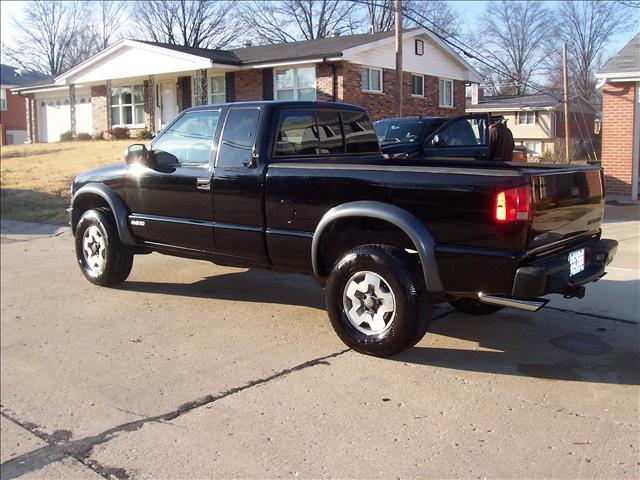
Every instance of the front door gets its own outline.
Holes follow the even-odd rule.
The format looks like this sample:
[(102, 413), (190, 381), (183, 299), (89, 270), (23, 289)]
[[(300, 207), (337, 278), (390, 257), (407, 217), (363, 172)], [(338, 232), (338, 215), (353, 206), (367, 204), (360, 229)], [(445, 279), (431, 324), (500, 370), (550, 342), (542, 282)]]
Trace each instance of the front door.
[(162, 129), (175, 118), (177, 111), (177, 102), (175, 81), (171, 80), (159, 81), (159, 96), (158, 107), (160, 112), (159, 119), (160, 124), (158, 129)]
[(426, 157), (449, 157), (472, 158), (480, 160), (485, 160), (489, 158), (488, 114), (477, 114), (475, 115), (467, 115), (453, 118), (425, 138), (424, 143), (424, 152)]
[(125, 182), (125, 197), (131, 211), (129, 223), (133, 233), (143, 241), (190, 250), (215, 252), (211, 182), (215, 143), (221, 113), (220, 109), (185, 112), (166, 128), (152, 143), (150, 148), (154, 159), (151, 166), (130, 165)]

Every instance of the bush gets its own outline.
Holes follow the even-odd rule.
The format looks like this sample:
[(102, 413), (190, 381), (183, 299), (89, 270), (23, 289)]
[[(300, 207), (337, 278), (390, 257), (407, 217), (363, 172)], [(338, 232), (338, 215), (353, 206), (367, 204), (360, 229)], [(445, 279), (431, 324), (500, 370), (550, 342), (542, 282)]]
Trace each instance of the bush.
[(130, 132), (128, 128), (126, 127), (116, 127), (109, 130), (110, 137), (117, 140), (128, 139), (130, 138)]
[(144, 140), (151, 139), (155, 136), (154, 135), (151, 131), (146, 128), (139, 130), (136, 133), (135, 138), (139, 140)]
[(80, 132), (82, 133), (78, 133), (76, 137), (76, 140), (83, 141), (92, 140), (92, 135), (88, 133), (84, 132)]
[(63, 132), (60, 136), (60, 141), (70, 141), (74, 140), (73, 133), (69, 130), (70, 131)]
[(94, 133), (92, 137), (94, 141), (95, 140), (103, 140), (104, 138), (104, 133), (106, 133), (102, 130), (99, 130)]

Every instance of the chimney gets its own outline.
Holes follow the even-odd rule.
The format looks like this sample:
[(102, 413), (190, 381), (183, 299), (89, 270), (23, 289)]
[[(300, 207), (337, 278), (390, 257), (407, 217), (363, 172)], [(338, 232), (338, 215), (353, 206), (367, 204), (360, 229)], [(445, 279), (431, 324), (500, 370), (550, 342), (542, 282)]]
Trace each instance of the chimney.
[(478, 105), (484, 98), (484, 88), (480, 87), (478, 83), (472, 83), (471, 88), (471, 104), (474, 105)]
[(246, 48), (252, 47), (252, 42), (251, 40), (247, 40), (243, 42), (243, 47)]

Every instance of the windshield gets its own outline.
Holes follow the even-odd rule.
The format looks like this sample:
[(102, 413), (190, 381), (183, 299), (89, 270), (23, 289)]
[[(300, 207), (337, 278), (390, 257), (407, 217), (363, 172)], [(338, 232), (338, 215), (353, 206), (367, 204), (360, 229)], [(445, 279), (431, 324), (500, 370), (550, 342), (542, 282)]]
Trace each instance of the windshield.
[(422, 128), (423, 122), (417, 119), (404, 119), (402, 120), (381, 120), (375, 123), (374, 126), (380, 143), (412, 143), (416, 142), (420, 134)]

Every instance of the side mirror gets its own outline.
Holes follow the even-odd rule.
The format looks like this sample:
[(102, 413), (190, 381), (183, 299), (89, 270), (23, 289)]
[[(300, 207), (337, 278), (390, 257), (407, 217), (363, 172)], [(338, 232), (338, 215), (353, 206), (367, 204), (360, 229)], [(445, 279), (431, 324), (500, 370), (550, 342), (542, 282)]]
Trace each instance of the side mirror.
[(125, 161), (128, 165), (139, 164), (148, 166), (151, 162), (152, 152), (149, 151), (144, 144), (133, 144), (128, 146), (125, 150), (124, 155)]

